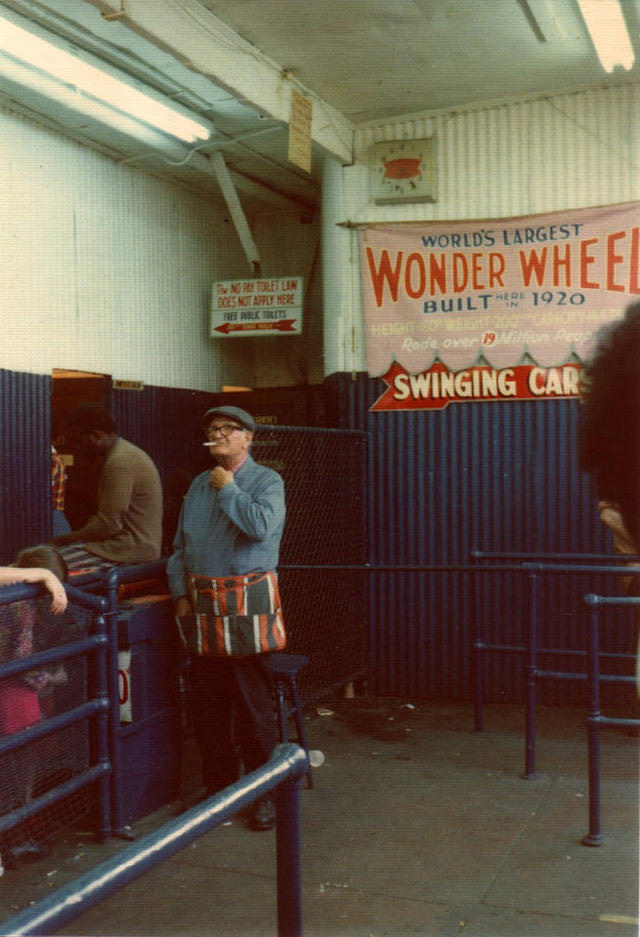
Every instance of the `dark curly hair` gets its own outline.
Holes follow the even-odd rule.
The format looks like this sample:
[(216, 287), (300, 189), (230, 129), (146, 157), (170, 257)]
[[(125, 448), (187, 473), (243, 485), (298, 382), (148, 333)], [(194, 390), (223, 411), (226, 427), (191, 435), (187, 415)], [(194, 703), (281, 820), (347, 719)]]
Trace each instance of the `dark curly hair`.
[(594, 355), (583, 371), (583, 401), (580, 430), (580, 461), (582, 469), (594, 476), (598, 497), (618, 503), (628, 532), (640, 550), (640, 300), (626, 308), (624, 317), (602, 331)]
[(75, 407), (68, 416), (68, 424), (71, 429), (81, 435), (85, 435), (97, 430), (107, 433), (116, 433), (116, 424), (110, 412), (103, 406), (95, 402), (83, 402)]

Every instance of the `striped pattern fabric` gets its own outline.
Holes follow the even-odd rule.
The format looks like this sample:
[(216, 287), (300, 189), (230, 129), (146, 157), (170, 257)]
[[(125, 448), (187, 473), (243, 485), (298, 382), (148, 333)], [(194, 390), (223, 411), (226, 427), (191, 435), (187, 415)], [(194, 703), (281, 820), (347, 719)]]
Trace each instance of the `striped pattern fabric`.
[(214, 578), (188, 575), (188, 589), (194, 613), (177, 619), (183, 644), (192, 653), (202, 656), (245, 656), (283, 649), (287, 642), (276, 575), (274, 571), (234, 577)]
[(89, 552), (81, 541), (65, 546), (57, 548), (65, 561), (70, 572), (72, 571), (76, 574), (88, 572), (102, 572), (110, 569), (116, 564), (112, 561), (103, 558)]

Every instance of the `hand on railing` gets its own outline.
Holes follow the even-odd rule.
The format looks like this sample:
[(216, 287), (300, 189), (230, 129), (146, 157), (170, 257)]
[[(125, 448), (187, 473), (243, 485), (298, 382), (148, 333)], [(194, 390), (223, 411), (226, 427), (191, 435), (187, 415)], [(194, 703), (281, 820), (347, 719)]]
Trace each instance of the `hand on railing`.
[(52, 596), (50, 609), (53, 614), (60, 614), (66, 609), (68, 600), (63, 584), (51, 571), (43, 568), (33, 567), (22, 568), (8, 566), (10, 567), (0, 567), (0, 586), (22, 583), (36, 584), (41, 583)]

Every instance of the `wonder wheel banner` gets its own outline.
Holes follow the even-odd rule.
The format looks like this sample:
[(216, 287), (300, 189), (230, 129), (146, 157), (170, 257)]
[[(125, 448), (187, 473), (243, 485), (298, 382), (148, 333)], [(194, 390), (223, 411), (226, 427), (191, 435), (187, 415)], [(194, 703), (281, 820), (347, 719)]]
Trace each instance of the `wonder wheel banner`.
[(468, 222), (408, 223), (377, 224), (360, 228), (361, 279), (368, 374), (382, 377), (389, 387), (371, 409), (440, 409), (449, 403), (473, 400), (538, 399), (576, 396), (579, 392), (580, 363), (588, 358), (600, 329), (623, 315), (626, 306), (640, 297), (640, 202), (538, 215)]

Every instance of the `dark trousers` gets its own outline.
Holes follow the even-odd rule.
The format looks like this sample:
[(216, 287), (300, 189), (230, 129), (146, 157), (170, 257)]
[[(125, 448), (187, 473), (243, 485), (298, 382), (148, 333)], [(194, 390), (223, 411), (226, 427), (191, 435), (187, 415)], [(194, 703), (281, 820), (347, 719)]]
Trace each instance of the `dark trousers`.
[(238, 747), (245, 773), (252, 771), (268, 760), (277, 742), (272, 676), (268, 664), (268, 654), (239, 658), (208, 658), (191, 655), (191, 698), (194, 732), (201, 756), (203, 783), (208, 790), (218, 791), (239, 779)]

